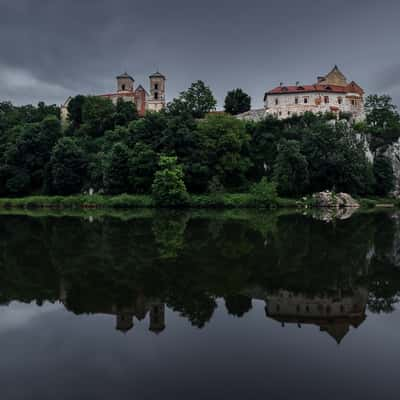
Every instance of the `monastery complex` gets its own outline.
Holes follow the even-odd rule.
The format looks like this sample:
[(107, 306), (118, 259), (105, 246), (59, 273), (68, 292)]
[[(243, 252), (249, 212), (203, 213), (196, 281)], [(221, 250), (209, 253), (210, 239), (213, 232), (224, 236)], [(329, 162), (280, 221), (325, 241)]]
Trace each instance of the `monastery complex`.
[(264, 108), (260, 110), (252, 110), (237, 116), (242, 119), (254, 119), (258, 120), (264, 118), (269, 115), (275, 116), (279, 119), (285, 119), (295, 115), (301, 115), (306, 112), (319, 113), (325, 113), (329, 112), (337, 115), (337, 118), (344, 114), (349, 115), (353, 121), (360, 121), (365, 118), (364, 107), (364, 90), (354, 81), (349, 82), (337, 66), (336, 66), (325, 76), (318, 77), (316, 83), (305, 85), (298, 84), (291, 86), (286, 86), (282, 84), (275, 88), (265, 93), (264, 100)]

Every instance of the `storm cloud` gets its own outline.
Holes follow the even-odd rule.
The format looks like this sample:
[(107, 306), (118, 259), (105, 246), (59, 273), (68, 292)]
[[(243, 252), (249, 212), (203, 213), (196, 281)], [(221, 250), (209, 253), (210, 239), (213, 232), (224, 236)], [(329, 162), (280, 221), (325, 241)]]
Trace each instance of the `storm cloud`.
[(211, 86), (221, 106), (226, 92), (234, 87), (241, 87), (252, 96), (254, 107), (261, 107), (264, 91), (284, 82), (288, 84), (296, 82), (313, 83), (317, 75), (326, 74), (336, 63), (349, 78), (356, 81), (370, 93), (388, 93), (400, 104), (400, 68), (399, 29), (400, 3), (396, 0), (337, 0), (333, 2), (329, 0), (283, 0), (279, 1), (259, 0), (240, 1), (236, 0), (205, 0), (198, 2), (175, 0), (115, 0), (111, 1), (101, 0), (0, 0), (0, 101), (10, 100), (18, 104), (43, 101), (60, 104), (68, 95), (101, 93), (113, 91), (115, 87), (114, 76), (126, 70), (147, 88), (148, 75), (158, 69), (168, 77), (167, 96), (169, 101), (193, 81), (201, 78)]

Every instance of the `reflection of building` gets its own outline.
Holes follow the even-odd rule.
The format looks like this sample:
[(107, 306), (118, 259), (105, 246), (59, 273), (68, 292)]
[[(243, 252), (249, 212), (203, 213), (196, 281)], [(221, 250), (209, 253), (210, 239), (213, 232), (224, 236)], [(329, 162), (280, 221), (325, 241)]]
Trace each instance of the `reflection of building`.
[(350, 326), (357, 328), (366, 318), (365, 314), (368, 295), (368, 291), (363, 288), (357, 288), (351, 296), (343, 295), (339, 292), (336, 296), (316, 297), (309, 297), (302, 295), (296, 295), (285, 290), (280, 290), (276, 294), (267, 296), (266, 303), (267, 303), (266, 310), (267, 316), (281, 322), (284, 327), (285, 323), (307, 324), (311, 324), (319, 326), (321, 331), (327, 332), (331, 336), (339, 343), (349, 331)]
[[(134, 327), (134, 317), (141, 322), (149, 313), (149, 330), (157, 334), (161, 332), (165, 329), (165, 304), (156, 299), (147, 298), (142, 294), (138, 294), (129, 305), (125, 306), (112, 305), (95, 307), (92, 303), (88, 309), (84, 309), (84, 312), (92, 314), (104, 314), (116, 316), (116, 330), (123, 332), (128, 332)], [(60, 300), (68, 309), (68, 292), (66, 288), (66, 283), (62, 278), (60, 281)]]

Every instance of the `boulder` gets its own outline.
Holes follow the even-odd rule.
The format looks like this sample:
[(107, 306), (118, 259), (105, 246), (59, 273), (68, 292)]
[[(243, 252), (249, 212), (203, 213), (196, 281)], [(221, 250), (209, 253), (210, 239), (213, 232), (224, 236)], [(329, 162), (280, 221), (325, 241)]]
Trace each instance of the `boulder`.
[(314, 193), (313, 197), (316, 207), (331, 208), (356, 208), (360, 207), (359, 203), (350, 195), (346, 193), (336, 193), (329, 191), (323, 191), (325, 192)]

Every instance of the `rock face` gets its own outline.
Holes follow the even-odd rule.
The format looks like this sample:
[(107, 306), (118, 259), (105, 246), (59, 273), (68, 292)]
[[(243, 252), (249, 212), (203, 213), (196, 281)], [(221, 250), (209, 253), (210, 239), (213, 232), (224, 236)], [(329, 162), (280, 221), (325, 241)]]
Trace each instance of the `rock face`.
[(313, 198), (317, 207), (328, 208), (337, 208), (335, 209), (344, 208), (356, 208), (360, 207), (359, 203), (355, 200), (349, 194), (345, 193), (335, 193), (328, 191), (323, 191), (325, 192), (314, 193)]
[(378, 148), (377, 151), (378, 154), (381, 154), (388, 158), (391, 162), (395, 179), (395, 186), (392, 195), (397, 198), (400, 197), (400, 138), (398, 141), (393, 143), (394, 144), (389, 145), (383, 149)]

